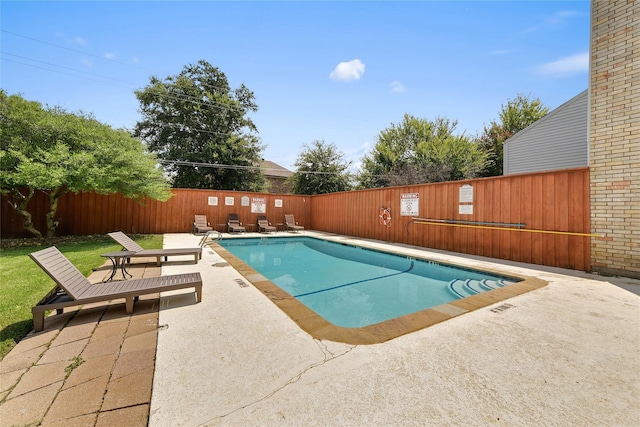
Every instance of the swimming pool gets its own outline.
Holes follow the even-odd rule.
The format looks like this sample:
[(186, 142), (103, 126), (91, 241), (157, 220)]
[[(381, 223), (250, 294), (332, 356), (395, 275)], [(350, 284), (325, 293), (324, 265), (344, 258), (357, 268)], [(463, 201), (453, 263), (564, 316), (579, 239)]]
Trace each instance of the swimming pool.
[(225, 240), (218, 243), (314, 312), (334, 325), (346, 328), (360, 328), (387, 321), (515, 283), (522, 279), (497, 275), (475, 270), (446, 265), (434, 262), (306, 237), (281, 237), (277, 238), (248, 238)]

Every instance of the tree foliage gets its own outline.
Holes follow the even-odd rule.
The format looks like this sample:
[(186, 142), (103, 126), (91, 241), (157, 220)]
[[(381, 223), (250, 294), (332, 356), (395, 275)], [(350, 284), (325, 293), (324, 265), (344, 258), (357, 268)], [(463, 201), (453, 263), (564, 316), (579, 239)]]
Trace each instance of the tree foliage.
[(293, 193), (310, 195), (331, 193), (349, 190), (351, 187), (350, 182), (351, 178), (347, 170), (351, 163), (344, 160), (344, 154), (338, 150), (334, 144), (328, 144), (321, 140), (317, 140), (309, 145), (305, 144), (301, 153), (298, 157), (295, 163), (296, 171), (289, 179), (292, 186)]
[(46, 215), (46, 237), (53, 237), (58, 224), (55, 218), (59, 198), (67, 192), (95, 191), (100, 194), (120, 193), (129, 198), (148, 197), (166, 201), (171, 195), (168, 184), (157, 164), (156, 157), (146, 152), (143, 144), (124, 130), (115, 130), (87, 115), (69, 113), (60, 108), (43, 107), (40, 103), (26, 100), (18, 95), (8, 96), (5, 91), (0, 91), (0, 163), (2, 171), (0, 186), (2, 193), (8, 195), (12, 206), (24, 219), (24, 228), (39, 238), (43, 233), (36, 229), (27, 208), (28, 203), (38, 190), (48, 195), (49, 205)]
[(374, 188), (392, 185), (408, 185), (420, 183), (447, 181), (472, 178), (478, 175), (485, 165), (487, 155), (481, 151), (476, 143), (464, 135), (454, 135), (457, 123), (446, 118), (438, 117), (432, 121), (405, 114), (403, 121), (380, 132), (375, 145), (371, 152), (364, 157), (361, 171), (358, 178), (360, 188)]
[[(148, 86), (135, 92), (140, 103), (143, 119), (136, 124), (133, 135), (144, 138), (151, 150), (164, 160), (174, 187), (256, 191), (261, 191), (265, 185), (265, 179), (259, 169), (263, 147), (258, 139), (256, 127), (247, 114), (258, 110), (253, 93), (243, 85), (232, 91), (224, 73), (203, 60), (194, 65), (188, 65), (177, 75), (168, 77), (163, 80), (153, 76)], [(217, 168), (196, 165), (192, 163), (225, 165)]]
[(489, 158), (489, 163), (482, 173), (481, 176), (500, 176), (503, 172), (503, 144), (507, 139), (546, 115), (550, 109), (544, 105), (539, 98), (532, 99), (528, 96), (521, 95), (517, 95), (515, 99), (509, 100), (506, 105), (502, 105), (499, 115), (500, 122), (492, 121), (489, 126), (485, 126), (483, 133), (478, 139), (478, 143), (487, 154)]

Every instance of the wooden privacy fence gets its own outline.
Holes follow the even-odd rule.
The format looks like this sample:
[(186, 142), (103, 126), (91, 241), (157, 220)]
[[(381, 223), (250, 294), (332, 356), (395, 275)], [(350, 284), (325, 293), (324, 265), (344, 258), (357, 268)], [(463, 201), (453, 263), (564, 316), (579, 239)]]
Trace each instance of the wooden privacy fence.
[[(222, 230), (226, 227), (228, 213), (237, 213), (244, 225), (256, 224), (258, 215), (265, 215), (273, 224), (284, 223), (284, 215), (292, 213), (301, 224), (310, 224), (309, 196), (305, 196), (190, 189), (173, 189), (173, 196), (167, 202), (161, 202), (147, 199), (139, 203), (134, 200), (125, 198), (119, 194), (101, 195), (94, 193), (65, 194), (60, 200), (56, 217), (60, 219), (57, 235), (79, 235), (102, 234), (113, 231), (145, 234), (191, 232), (195, 214), (206, 215), (212, 227)], [(31, 236), (22, 229), (23, 218), (12, 210), (3, 196), (2, 201), (2, 236), (7, 237), (26, 237)], [(45, 228), (45, 211), (48, 207), (48, 199), (41, 193), (37, 193), (29, 205), (36, 228), (42, 232)], [(255, 209), (259, 206), (266, 213), (252, 213), (252, 203)]]
[[(132, 233), (190, 232), (195, 214), (205, 214), (213, 228), (224, 229), (228, 213), (237, 213), (244, 224), (256, 224), (260, 208), (274, 225), (284, 222), (284, 214), (292, 213), (305, 228), (353, 236), (414, 245), (463, 253), (587, 271), (591, 269), (590, 246), (589, 168), (579, 168), (559, 171), (450, 182), (307, 196), (186, 189), (175, 189), (173, 197), (166, 202), (147, 200), (142, 204), (118, 195), (103, 196), (92, 193), (66, 194), (60, 201), (58, 212), (60, 223), (58, 235), (101, 234), (117, 230)], [(13, 211), (2, 197), (2, 235), (6, 237), (27, 236), (22, 229), (22, 218)], [(44, 215), (47, 199), (41, 193), (28, 206), (38, 229), (44, 230)]]
[[(312, 228), (317, 230), (457, 252), (587, 271), (591, 269), (590, 252), (589, 168), (580, 168), (550, 172), (410, 186), (322, 195), (312, 197)], [(391, 221), (385, 226), (386, 212), (383, 208), (389, 208)], [(403, 215), (403, 208), (410, 204), (413, 213)], [(414, 221), (415, 217), (437, 221)], [(522, 228), (506, 224), (525, 224)]]

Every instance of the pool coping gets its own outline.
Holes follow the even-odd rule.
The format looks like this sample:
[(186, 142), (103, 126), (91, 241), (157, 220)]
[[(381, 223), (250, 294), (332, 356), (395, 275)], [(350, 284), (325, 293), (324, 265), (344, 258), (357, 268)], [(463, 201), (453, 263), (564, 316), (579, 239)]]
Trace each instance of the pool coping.
[[(486, 267), (476, 268), (461, 266), (463, 268), (469, 268), (499, 275), (522, 279), (517, 283), (446, 303), (417, 312), (363, 327), (353, 328), (340, 327), (329, 322), (272, 282), (216, 242), (212, 242), (208, 245), (299, 326), (303, 330), (317, 340), (326, 340), (357, 345), (378, 344), (434, 325), (453, 318), (509, 299), (546, 286), (549, 282), (537, 278)], [(392, 253), (441, 264), (460, 267), (458, 265), (402, 252), (397, 246)], [(349, 245), (362, 247), (368, 249), (383, 251), (384, 250), (351, 243)], [(319, 239), (323, 237), (301, 235), (298, 237), (309, 237)], [(266, 236), (264, 237), (277, 238), (281, 236)], [(328, 237), (327, 241), (335, 241)], [(427, 249), (417, 247), (413, 249)]]

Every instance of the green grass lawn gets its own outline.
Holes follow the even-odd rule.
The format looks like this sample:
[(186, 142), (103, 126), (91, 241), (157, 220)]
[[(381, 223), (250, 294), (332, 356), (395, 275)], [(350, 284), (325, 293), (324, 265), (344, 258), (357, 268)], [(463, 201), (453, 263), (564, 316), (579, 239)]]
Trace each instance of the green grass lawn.
[[(33, 329), (31, 309), (54, 287), (55, 283), (45, 272), (32, 261), (28, 254), (43, 249), (48, 246), (24, 246), (13, 249), (1, 249), (0, 254), (0, 357), (1, 360), (17, 343)], [(120, 246), (107, 236), (97, 238), (93, 236), (89, 239), (75, 238), (73, 242), (59, 243), (55, 245), (86, 277), (96, 268), (104, 264), (106, 259), (99, 255), (106, 252), (121, 250)], [(133, 236), (137, 243), (145, 249), (162, 248), (162, 235)]]

